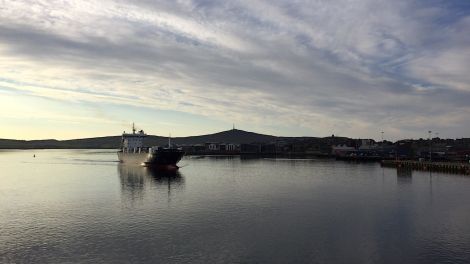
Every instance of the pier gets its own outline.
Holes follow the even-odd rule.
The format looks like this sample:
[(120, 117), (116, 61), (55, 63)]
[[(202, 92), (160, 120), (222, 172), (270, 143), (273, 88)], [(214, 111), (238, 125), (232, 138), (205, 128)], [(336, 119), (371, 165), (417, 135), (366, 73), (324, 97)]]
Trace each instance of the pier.
[(435, 162), (423, 161), (401, 160), (384, 160), (380, 162), (383, 167), (408, 168), (415, 170), (442, 172), (461, 174), (470, 175), (470, 163), (444, 162)]

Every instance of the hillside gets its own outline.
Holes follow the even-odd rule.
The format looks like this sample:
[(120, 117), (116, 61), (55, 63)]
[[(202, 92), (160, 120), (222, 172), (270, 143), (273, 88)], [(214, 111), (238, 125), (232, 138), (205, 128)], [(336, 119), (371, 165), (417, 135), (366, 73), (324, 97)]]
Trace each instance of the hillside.
[(225, 131), (212, 134), (198, 136), (182, 137), (173, 138), (172, 140), (177, 144), (202, 144), (208, 142), (227, 142), (239, 144), (246, 143), (260, 142), (264, 143), (266, 142), (270, 142), (277, 139), (279, 137), (274, 136), (255, 133), (236, 129)]
[[(38, 149), (61, 148), (70, 148), (74, 149), (85, 148), (119, 148), (121, 136), (109, 136), (107, 137), (85, 138), (81, 139), (63, 140), (56, 140), (52, 139), (44, 140), (22, 140), (0, 139), (0, 149)], [(260, 134), (236, 129), (206, 135), (183, 137), (178, 137), (172, 138), (172, 142), (179, 145), (202, 144), (208, 142), (227, 142), (240, 144), (245, 143), (259, 142), (262, 143), (270, 142), (279, 138), (275, 136)], [(145, 144), (150, 146), (157, 145), (163, 145), (168, 142), (168, 138), (159, 136), (150, 135), (145, 140)]]

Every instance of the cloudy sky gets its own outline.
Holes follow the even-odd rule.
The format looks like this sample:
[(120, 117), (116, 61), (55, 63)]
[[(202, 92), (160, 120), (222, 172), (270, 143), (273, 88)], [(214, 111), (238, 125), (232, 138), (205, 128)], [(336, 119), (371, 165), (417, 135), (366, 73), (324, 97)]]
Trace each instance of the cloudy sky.
[(210, 133), (230, 129), (233, 123), (240, 129), (276, 135), (299, 136), (328, 136), (332, 134), (345, 136), (379, 138), (382, 130), (387, 139), (426, 137), (428, 129), (439, 133), (439, 137), (470, 137), (470, 0), (350, 0), (220, 1), (204, 0), (196, 1), (110, 0), (90, 1), (42, 0), (30, 1), (0, 0), (0, 138), (38, 139), (43, 138), (65, 139), (119, 134), (133, 122), (150, 134), (183, 136)]

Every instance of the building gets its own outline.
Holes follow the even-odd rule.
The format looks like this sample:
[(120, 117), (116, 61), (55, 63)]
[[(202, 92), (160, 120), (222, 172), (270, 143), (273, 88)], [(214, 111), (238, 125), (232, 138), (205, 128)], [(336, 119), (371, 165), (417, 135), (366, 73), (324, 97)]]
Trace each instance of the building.
[(355, 148), (347, 145), (345, 144), (338, 144), (340, 145), (332, 146), (332, 154), (336, 156), (344, 156), (353, 151), (355, 151)]
[(205, 150), (209, 152), (219, 151), (220, 149), (220, 143), (205, 143)]

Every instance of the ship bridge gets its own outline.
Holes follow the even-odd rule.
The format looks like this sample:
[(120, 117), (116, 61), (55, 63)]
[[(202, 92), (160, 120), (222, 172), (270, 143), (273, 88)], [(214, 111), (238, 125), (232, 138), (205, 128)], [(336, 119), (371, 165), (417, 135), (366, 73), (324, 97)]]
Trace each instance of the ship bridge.
[(143, 147), (143, 141), (146, 136), (148, 136), (144, 133), (143, 129), (137, 132), (133, 124), (132, 132), (133, 131), (132, 133), (125, 133), (125, 131), (122, 135), (122, 140), (121, 145), (123, 153), (124, 152), (140, 152)]

